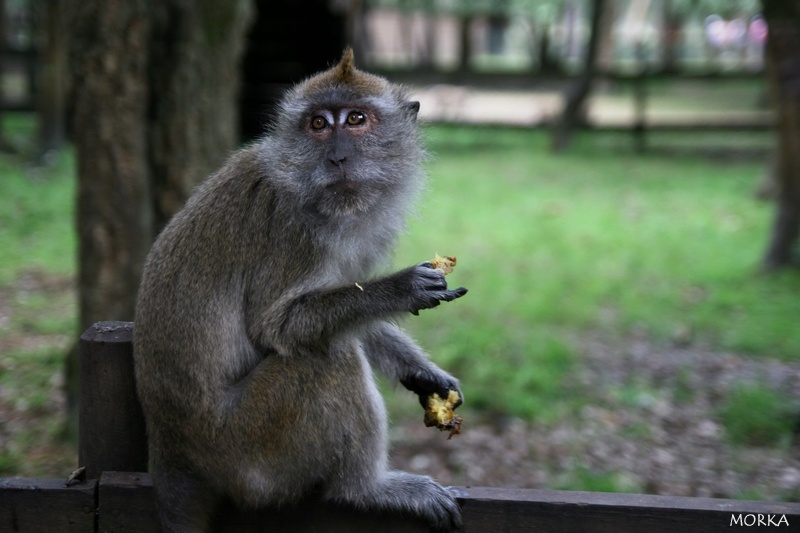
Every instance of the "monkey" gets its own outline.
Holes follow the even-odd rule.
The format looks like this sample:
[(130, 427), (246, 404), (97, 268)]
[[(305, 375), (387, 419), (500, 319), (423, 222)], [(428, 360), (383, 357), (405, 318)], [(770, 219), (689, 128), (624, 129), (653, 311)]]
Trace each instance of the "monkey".
[(460, 508), (450, 492), (428, 477), (391, 469), (388, 464), (387, 413), (372, 372), (377, 370), (419, 396), (422, 406), (429, 395), (456, 390), (463, 399), (458, 380), (440, 368), (397, 324), (399, 317), (463, 297), (467, 288), (449, 289), (442, 273), (425, 261), (391, 273), (387, 263), (395, 243), (422, 188), (426, 155), (417, 119), (419, 103), (410, 99), (408, 88), (356, 68), (351, 48), (346, 49), (338, 64), (289, 88), (277, 107), (276, 118), (259, 139), (234, 152), (218, 171), (205, 180), (157, 237), (147, 257), (137, 297), (134, 332), (134, 364), (137, 393), (145, 418), (157, 513), (164, 532), (208, 532), (219, 502), (231, 501), (243, 508), (290, 504), (310, 496), (367, 511), (395, 512), (425, 520), (434, 532), (448, 532), (461, 527)]

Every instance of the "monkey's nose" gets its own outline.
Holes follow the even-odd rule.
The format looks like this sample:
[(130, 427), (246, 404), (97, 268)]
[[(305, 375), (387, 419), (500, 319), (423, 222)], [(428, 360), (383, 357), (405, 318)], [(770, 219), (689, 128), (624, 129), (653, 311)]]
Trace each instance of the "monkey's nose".
[(328, 158), (330, 159), (329, 160), (333, 165), (338, 167), (343, 165), (345, 162), (347, 158), (344, 156), (338, 157), (340, 156), (332, 156)]

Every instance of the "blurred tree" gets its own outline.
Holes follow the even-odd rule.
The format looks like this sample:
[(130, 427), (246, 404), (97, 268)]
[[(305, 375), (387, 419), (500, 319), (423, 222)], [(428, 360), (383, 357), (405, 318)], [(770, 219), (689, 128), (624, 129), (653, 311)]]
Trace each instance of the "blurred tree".
[(663, 43), (661, 53), (662, 70), (666, 72), (676, 72), (679, 70), (677, 65), (678, 57), (678, 45), (680, 41), (682, 29), (685, 23), (685, 12), (675, 8), (675, 0), (663, 0), (661, 7), (661, 18), (663, 38)]
[[(68, 4), (72, 85), (74, 92), (73, 134), (78, 166), (77, 224), (79, 237), (79, 326), (82, 330), (100, 320), (133, 320), (135, 298), (143, 262), (153, 238), (182, 204), (196, 184), (223, 161), (237, 143), (237, 92), (239, 81), (239, 63), (252, 7), (250, 0), (85, 0)], [(77, 391), (74, 354), (67, 367), (70, 396)]]
[(606, 13), (606, 0), (592, 0), (590, 36), (583, 70), (575, 82), (566, 88), (564, 108), (555, 126), (552, 148), (556, 152), (564, 150), (570, 143), (574, 129), (583, 116), (583, 108), (595, 78), (597, 67), (597, 62)]
[(531, 46), (531, 56), (534, 60), (540, 74), (551, 74), (557, 72), (559, 68), (558, 64), (551, 51), (550, 40), (551, 28), (555, 25), (563, 0), (516, 0), (512, 3), (515, 9), (513, 16), (529, 18), (532, 33)]
[(47, 157), (61, 147), (66, 137), (66, 100), (68, 92), (68, 58), (66, 42), (67, 33), (65, 12), (66, 8), (65, 0), (43, 0), (35, 5), (38, 10), (37, 17), (41, 27), (37, 37), (40, 61), (37, 101), (39, 125), (36, 159), (43, 163)]
[[(0, 45), (2, 48), (2, 52), (5, 54), (8, 47), (8, 36), (6, 4), (5, 0), (0, 0)], [(0, 151), (6, 151), (13, 152), (14, 150), (12, 145), (8, 141), (2, 129), (0, 129)], [(6, 65), (6, 61), (0, 61), (0, 79), (3, 78)], [(4, 91), (0, 90), (0, 98), (4, 97)], [(3, 109), (0, 109), (0, 117), (2, 114)]]
[(766, 69), (777, 114), (778, 133), (775, 184), (776, 213), (770, 242), (763, 260), (764, 266), (768, 271), (788, 266), (798, 261), (796, 255), (800, 229), (800, 55), (800, 0), (762, 0), (763, 14), (767, 22), (769, 31), (766, 52)]

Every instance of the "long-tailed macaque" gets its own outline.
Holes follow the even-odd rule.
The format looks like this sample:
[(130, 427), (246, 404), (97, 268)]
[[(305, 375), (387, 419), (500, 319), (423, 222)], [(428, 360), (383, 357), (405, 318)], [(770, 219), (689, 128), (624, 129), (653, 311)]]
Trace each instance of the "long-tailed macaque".
[(235, 153), (221, 169), (204, 182), (157, 239), (147, 260), (138, 298), (135, 327), (135, 364), (138, 392), (146, 419), (156, 499), (162, 528), (169, 532), (207, 532), (216, 504), (226, 497), (246, 506), (288, 503), (311, 493), (365, 510), (396, 511), (425, 518), (434, 531), (445, 532), (460, 526), (460, 509), (450, 493), (428, 477), (390, 470), (387, 465), (387, 416), (371, 372), (376, 368), (423, 398), (460, 389), (457, 380), (429, 361), (427, 355), (391, 321), (400, 315), (430, 308), (465, 295), (466, 289), (449, 290), (442, 273), (426, 262), (383, 276), (374, 273), (385, 264), (408, 210), (420, 190), (424, 154), (416, 120), (419, 106), (403, 88), (357, 69), (349, 49), (336, 66), (295, 86), (283, 98), (274, 124), (262, 139)]

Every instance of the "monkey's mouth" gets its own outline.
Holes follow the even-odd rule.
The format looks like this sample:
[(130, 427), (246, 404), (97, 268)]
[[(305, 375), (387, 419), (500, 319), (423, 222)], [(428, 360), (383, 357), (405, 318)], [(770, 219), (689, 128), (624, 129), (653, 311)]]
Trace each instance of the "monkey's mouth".
[(328, 190), (334, 193), (341, 194), (355, 194), (358, 190), (358, 183), (354, 180), (350, 179), (345, 176), (332, 183), (326, 186)]
[(324, 186), (324, 192), (319, 199), (318, 207), (321, 213), (332, 215), (351, 215), (362, 212), (369, 207), (370, 203), (369, 199), (371, 195), (364, 187), (364, 183), (342, 176), (334, 181), (329, 183)]

